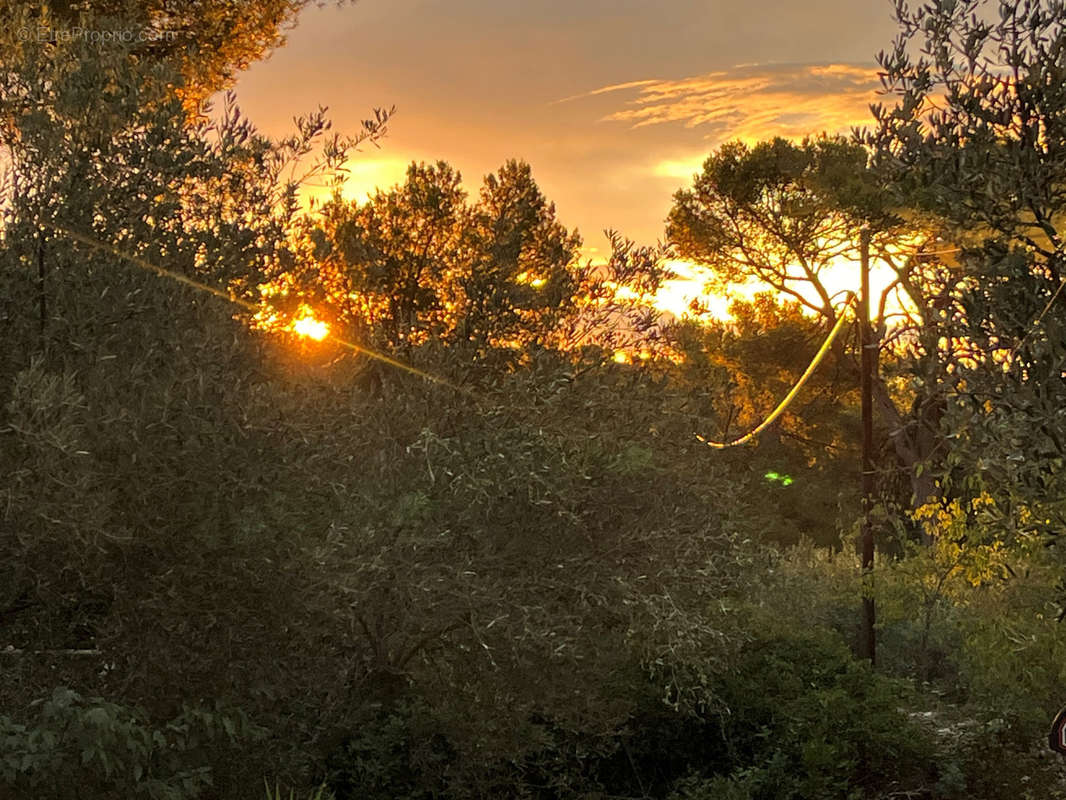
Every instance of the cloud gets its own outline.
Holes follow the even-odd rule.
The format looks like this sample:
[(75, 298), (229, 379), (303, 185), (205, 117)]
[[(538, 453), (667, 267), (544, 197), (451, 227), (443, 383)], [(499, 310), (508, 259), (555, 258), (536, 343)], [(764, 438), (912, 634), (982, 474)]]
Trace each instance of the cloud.
[(589, 97), (623, 90), (638, 87), (646, 86), (656, 84), (662, 82), (657, 79), (645, 79), (606, 86), (595, 90), (574, 95), (553, 101), (548, 105), (555, 105), (569, 102)]
[[(755, 64), (681, 79), (638, 81), (600, 88), (579, 97), (625, 92), (636, 94), (621, 108), (606, 115), (602, 120), (627, 123), (636, 128), (667, 124), (680, 124), (687, 128), (703, 128), (707, 139), (719, 142), (735, 139), (754, 141), (778, 136), (796, 138), (823, 132), (837, 133), (870, 124), (869, 104), (876, 101), (880, 83), (875, 67), (853, 64)], [(663, 173), (689, 168), (679, 163), (659, 165)]]

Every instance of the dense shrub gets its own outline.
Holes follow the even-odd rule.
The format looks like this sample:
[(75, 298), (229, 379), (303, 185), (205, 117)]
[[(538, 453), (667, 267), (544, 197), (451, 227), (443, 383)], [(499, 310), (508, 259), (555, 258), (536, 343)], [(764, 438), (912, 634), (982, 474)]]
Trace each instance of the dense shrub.
[(199, 708), (185, 708), (180, 715), (163, 724), (151, 724), (143, 710), (108, 702), (98, 698), (84, 698), (69, 689), (59, 688), (48, 699), (33, 702), (38, 717), (24, 724), (0, 715), (0, 796), (64, 800), (75, 788), (79, 797), (149, 798), (153, 800), (194, 800), (214, 784), (211, 765), (218, 762), (219, 749), (248, 748), (261, 739), (264, 731), (249, 723), (242, 713)]
[(674, 799), (729, 797), (772, 800), (871, 797), (892, 787), (906, 789), (921, 786), (935, 772), (933, 742), (907, 716), (900, 707), (910, 694), (906, 684), (875, 674), (865, 665), (854, 661), (842, 640), (828, 632), (815, 630), (774, 636), (753, 641), (728, 677), (717, 686), (717, 696), (724, 709), (716, 715), (725, 749), (725, 774), (693, 776), (676, 787)]

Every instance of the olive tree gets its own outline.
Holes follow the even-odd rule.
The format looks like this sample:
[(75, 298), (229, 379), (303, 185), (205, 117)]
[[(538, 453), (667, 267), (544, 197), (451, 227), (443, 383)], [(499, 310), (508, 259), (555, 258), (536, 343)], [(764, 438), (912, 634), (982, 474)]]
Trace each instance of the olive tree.
[(976, 491), (995, 486), (1011, 526), (1056, 528), (1062, 512), (1051, 498), (1058, 496), (1063, 455), (1062, 376), (1066, 363), (1063, 347), (1063, 245), (1060, 231), (1066, 204), (1063, 59), (1066, 52), (1066, 10), (1060, 1), (995, 2), (938, 0), (913, 10), (901, 3), (896, 6), (901, 29), (894, 46), (880, 56), (886, 90), (896, 104), (874, 107), (877, 125), (870, 138), (880, 165), (892, 175), (898, 190), (953, 225), (963, 246), (961, 290), (949, 306), (953, 337), (968, 343), (972, 357), (959, 363), (953, 382), (950, 429), (956, 434), (954, 450), (959, 461), (955, 482)]

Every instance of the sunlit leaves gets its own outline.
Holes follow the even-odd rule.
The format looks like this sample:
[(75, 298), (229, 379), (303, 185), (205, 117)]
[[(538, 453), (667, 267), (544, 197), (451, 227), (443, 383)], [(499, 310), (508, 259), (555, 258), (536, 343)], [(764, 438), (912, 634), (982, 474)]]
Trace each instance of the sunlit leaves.
[(394, 348), (420, 345), (432, 339), (480, 352), (489, 347), (516, 347), (549, 336), (555, 321), (574, 302), (578, 237), (557, 222), (554, 208), (538, 189), (527, 164), (509, 162), (496, 174), (488, 176), (476, 202), (469, 201), (459, 173), (443, 161), (435, 164), (411, 164), (403, 184), (376, 194), (362, 205), (335, 201), (325, 206), (309, 228), (303, 246), (305, 268), (302, 274), (306, 291), (317, 292), (358, 338)]
[(680, 256), (710, 265), (721, 285), (754, 281), (766, 284), (820, 313), (833, 318), (832, 304), (823, 284), (825, 270), (839, 257), (854, 255), (865, 211), (843, 201), (839, 175), (850, 175), (852, 184), (862, 181), (867, 156), (861, 147), (833, 139), (813, 140), (797, 145), (779, 139), (749, 147), (739, 142), (725, 145), (707, 159), (692, 188), (678, 191), (668, 222), (667, 234)]

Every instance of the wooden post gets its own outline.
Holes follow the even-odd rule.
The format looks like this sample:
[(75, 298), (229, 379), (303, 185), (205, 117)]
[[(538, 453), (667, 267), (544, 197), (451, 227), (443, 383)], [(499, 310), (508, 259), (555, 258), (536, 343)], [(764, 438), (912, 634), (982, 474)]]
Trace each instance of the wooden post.
[(859, 306), (861, 353), (862, 476), (862, 512), (861, 535), (862, 569), (864, 586), (860, 656), (876, 665), (875, 607), (873, 597), (867, 594), (867, 581), (874, 567), (874, 544), (872, 520), (874, 485), (872, 405), (872, 383), (876, 365), (876, 344), (873, 339), (870, 323), (869, 253), (870, 241), (870, 231), (865, 225), (860, 233), (861, 263), (861, 294)]
[(44, 347), (47, 323), (46, 269), (45, 264), (45, 234), (43, 229), (39, 229), (37, 243), (38, 291), (39, 295), (39, 324), (42, 347)]

